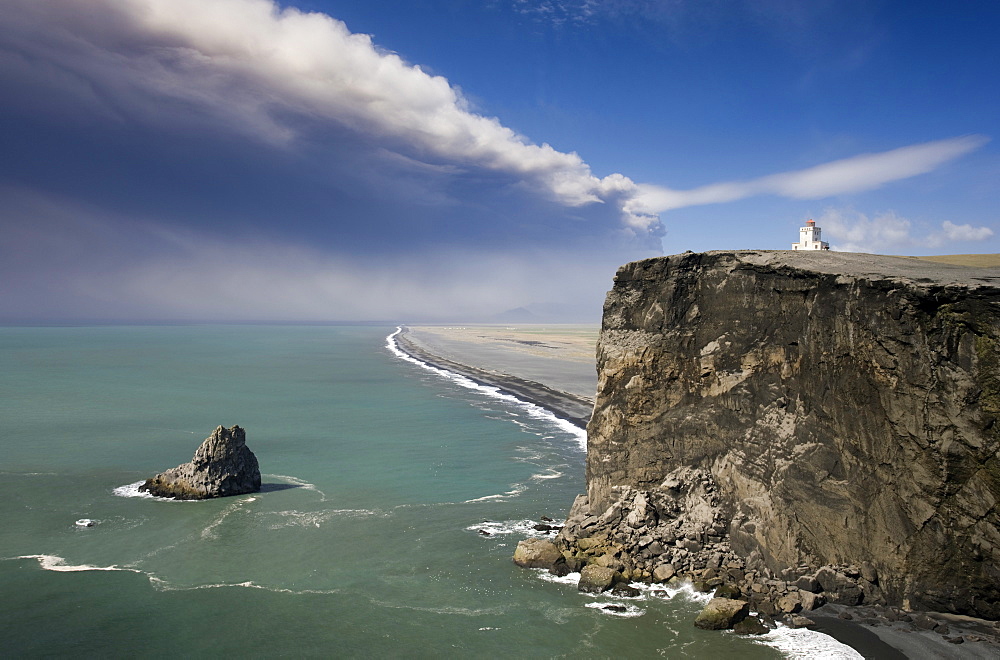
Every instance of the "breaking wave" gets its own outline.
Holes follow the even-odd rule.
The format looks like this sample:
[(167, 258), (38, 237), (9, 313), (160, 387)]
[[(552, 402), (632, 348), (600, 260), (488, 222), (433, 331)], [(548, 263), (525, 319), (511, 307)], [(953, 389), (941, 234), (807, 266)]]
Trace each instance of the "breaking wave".
[(400, 349), (395, 338), (403, 331), (400, 326), (395, 331), (386, 337), (386, 348), (394, 355), (400, 359), (420, 367), (464, 388), (473, 390), (487, 397), (505, 402), (514, 406), (529, 417), (555, 426), (573, 437), (581, 450), (586, 451), (586, 431), (568, 421), (561, 418), (537, 404), (523, 400), (515, 396), (502, 391), (498, 387), (481, 384), (466, 376), (434, 366), (411, 356)]

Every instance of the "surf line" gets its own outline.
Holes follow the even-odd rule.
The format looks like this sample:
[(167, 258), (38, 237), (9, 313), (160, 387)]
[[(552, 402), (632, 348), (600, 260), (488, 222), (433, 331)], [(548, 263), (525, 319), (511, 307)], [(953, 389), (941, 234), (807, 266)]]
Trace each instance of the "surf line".
[(418, 366), (458, 385), (478, 392), (488, 397), (511, 403), (524, 411), (531, 417), (549, 422), (561, 430), (574, 436), (581, 450), (586, 451), (586, 431), (580, 421), (567, 419), (553, 411), (532, 401), (523, 399), (503, 389), (484, 380), (480, 380), (465, 374), (450, 370), (416, 357), (413, 353), (403, 348), (397, 339), (403, 332), (403, 326), (397, 326), (396, 330), (386, 337), (386, 347), (395, 357)]

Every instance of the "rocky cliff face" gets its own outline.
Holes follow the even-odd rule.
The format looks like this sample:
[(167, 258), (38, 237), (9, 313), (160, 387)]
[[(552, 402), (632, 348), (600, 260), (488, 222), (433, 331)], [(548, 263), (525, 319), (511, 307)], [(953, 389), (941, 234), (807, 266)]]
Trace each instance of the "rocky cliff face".
[[(599, 391), (588, 433), (588, 500), (580, 497), (557, 543), (571, 561), (590, 561), (585, 549), (596, 544), (634, 578), (651, 576), (669, 560), (668, 572), (705, 545), (717, 550), (714, 575), (733, 570), (794, 580), (828, 564), (844, 568), (829, 580), (851, 577), (849, 598), (1000, 619), (1000, 274), (997, 270), (953, 267), (900, 258), (850, 254), (740, 251), (680, 255), (631, 263), (619, 270), (606, 302), (598, 351)], [(689, 563), (691, 571), (707, 564)]]
[(139, 489), (157, 496), (178, 499), (205, 499), (260, 491), (261, 479), (257, 458), (245, 443), (245, 430), (236, 425), (229, 429), (219, 426), (197, 449), (192, 461), (166, 471), (146, 481)]

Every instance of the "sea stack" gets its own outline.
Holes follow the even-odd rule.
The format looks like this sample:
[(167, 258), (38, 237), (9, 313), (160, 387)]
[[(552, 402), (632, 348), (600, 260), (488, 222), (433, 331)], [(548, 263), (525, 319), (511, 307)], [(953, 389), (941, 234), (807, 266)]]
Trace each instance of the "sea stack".
[(191, 462), (183, 464), (155, 476), (140, 486), (140, 490), (156, 496), (185, 500), (205, 499), (260, 491), (261, 477), (257, 458), (246, 445), (244, 429), (236, 425), (229, 429), (219, 426), (197, 449)]
[(957, 267), (904, 258), (819, 251), (725, 251), (685, 254), (630, 263), (620, 269), (606, 301), (597, 358), (599, 381), (596, 404), (588, 429), (587, 494), (578, 498), (563, 529), (553, 540), (571, 570), (589, 564), (613, 565), (625, 579), (655, 581), (687, 577), (706, 590), (726, 586), (727, 598), (747, 600), (756, 611), (776, 616), (810, 610), (825, 602), (959, 613), (996, 620), (1000, 613), (1000, 269)]

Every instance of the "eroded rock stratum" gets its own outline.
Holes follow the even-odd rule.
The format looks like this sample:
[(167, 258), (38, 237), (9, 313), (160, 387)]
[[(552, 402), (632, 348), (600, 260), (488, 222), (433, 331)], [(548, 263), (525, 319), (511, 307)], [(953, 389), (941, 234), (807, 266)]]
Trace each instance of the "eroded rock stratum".
[(595, 546), (630, 579), (707, 571), (752, 595), (750, 578), (797, 598), (819, 592), (846, 602), (882, 602), (916, 609), (957, 612), (1000, 619), (1000, 273), (995, 269), (952, 267), (902, 258), (827, 252), (821, 254), (739, 251), (676, 255), (622, 266), (607, 297), (597, 359), (599, 382), (594, 414), (588, 427), (587, 498), (579, 498), (556, 544), (573, 567), (597, 560), (586, 549)]

